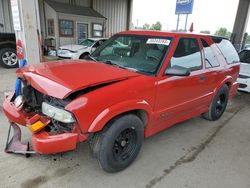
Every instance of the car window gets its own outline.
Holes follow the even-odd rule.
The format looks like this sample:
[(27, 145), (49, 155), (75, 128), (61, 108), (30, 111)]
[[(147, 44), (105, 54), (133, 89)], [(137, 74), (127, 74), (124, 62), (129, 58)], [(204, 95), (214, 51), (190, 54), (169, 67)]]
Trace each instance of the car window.
[(200, 49), (197, 39), (191, 38), (181, 38), (179, 41), (179, 42), (171, 59), (169, 67), (178, 66), (188, 68), (192, 71), (199, 70), (202, 68), (201, 56)]
[(208, 68), (216, 67), (220, 66), (220, 65), (211, 47), (204, 39), (201, 39), (202, 44), (204, 53), (205, 63), (205, 67)]
[(171, 42), (171, 38), (165, 37), (158, 37), (138, 35), (116, 35), (101, 45), (92, 55), (97, 61), (106, 62), (110, 64), (115, 64), (121, 67), (143, 73), (154, 74), (156, 73), (169, 47)]
[(89, 47), (93, 45), (94, 44), (94, 40), (86, 39), (84, 40), (81, 42), (80, 41), (80, 45), (86, 46)]
[(250, 65), (250, 50), (244, 50), (239, 53), (240, 62), (249, 63)]
[(216, 44), (225, 58), (228, 64), (238, 63), (239, 61), (239, 57), (234, 47), (229, 40), (221, 38), (214, 37), (212, 38), (213, 40)]
[(101, 46), (99, 45), (103, 42), (100, 41), (98, 41), (92, 46), (96, 48), (99, 46)]

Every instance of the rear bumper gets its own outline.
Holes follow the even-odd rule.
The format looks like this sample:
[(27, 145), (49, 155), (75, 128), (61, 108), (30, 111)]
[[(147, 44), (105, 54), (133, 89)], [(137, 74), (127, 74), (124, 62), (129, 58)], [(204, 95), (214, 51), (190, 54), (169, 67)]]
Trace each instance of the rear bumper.
[[(32, 147), (36, 153), (45, 154), (55, 153), (67, 151), (72, 150), (74, 150), (78, 141), (85, 141), (87, 138), (87, 136), (80, 135), (76, 130), (75, 134), (74, 131), (71, 133), (65, 133), (54, 135), (49, 135), (49, 133), (43, 130), (39, 132), (32, 134)], [(36, 120), (41, 120), (45, 118), (41, 116), (36, 114), (32, 116), (28, 114), (23, 113), (21, 109), (17, 109), (12, 101), (13, 101), (14, 97), (14, 93), (12, 93), (12, 94), (8, 96), (4, 102), (3, 107), (3, 111), (6, 116), (9, 120), (12, 123), (20, 125), (25, 126), (30, 123), (30, 118), (31, 120), (35, 116), (41, 117)]]
[(250, 92), (250, 79), (248, 79), (238, 78), (237, 81), (239, 82), (239, 86), (238, 90), (248, 92)]
[(237, 91), (239, 87), (239, 83), (238, 82), (234, 82), (231, 86), (229, 96), (230, 100), (231, 99), (237, 95)]

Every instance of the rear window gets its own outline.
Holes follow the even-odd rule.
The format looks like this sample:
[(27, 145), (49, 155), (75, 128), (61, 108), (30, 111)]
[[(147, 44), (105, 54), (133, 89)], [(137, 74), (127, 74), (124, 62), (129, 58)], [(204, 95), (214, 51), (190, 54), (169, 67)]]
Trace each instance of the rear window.
[(228, 64), (238, 63), (239, 61), (239, 57), (235, 49), (229, 40), (221, 38), (214, 38), (216, 37), (212, 38), (213, 40), (217, 45), (221, 52), (224, 56)]
[(220, 66), (220, 65), (211, 47), (204, 39), (201, 39), (201, 40), (203, 47), (205, 62), (205, 67), (208, 68), (216, 67)]

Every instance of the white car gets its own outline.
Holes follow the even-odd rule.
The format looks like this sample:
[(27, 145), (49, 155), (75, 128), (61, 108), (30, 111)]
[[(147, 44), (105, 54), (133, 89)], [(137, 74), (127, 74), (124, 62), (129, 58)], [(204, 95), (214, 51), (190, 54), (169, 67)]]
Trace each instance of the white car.
[(240, 59), (241, 63), (240, 67), (240, 71), (238, 79), (239, 87), (238, 89), (241, 91), (249, 92), (250, 94), (250, 49), (244, 49), (246, 50), (242, 50), (239, 54)]
[(59, 58), (68, 59), (83, 59), (87, 57), (90, 54), (98, 47), (104, 42), (108, 39), (102, 38), (90, 38), (84, 40), (78, 45), (74, 44), (66, 45), (59, 47), (59, 50), (57, 50), (57, 55)]

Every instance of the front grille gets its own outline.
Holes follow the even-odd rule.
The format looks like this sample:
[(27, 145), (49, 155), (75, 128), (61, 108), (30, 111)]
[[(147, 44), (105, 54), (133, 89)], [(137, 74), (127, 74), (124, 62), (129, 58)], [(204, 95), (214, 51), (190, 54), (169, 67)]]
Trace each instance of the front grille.
[(243, 89), (247, 87), (247, 85), (245, 84), (239, 84), (239, 88), (242, 88)]
[(249, 79), (250, 77), (248, 76), (243, 75), (239, 74), (239, 78), (244, 79)]

